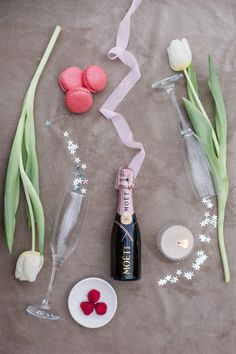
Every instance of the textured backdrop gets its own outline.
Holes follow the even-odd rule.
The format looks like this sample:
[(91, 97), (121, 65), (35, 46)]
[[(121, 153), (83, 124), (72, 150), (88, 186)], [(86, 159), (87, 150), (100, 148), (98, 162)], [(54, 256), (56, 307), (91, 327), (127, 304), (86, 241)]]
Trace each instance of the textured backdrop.
[[(124, 114), (133, 130), (136, 139), (144, 143), (147, 155), (136, 184), (135, 203), (142, 233), (142, 278), (139, 282), (123, 283), (111, 281), (109, 273), (109, 240), (116, 206), (115, 175), (117, 168), (126, 164), (134, 153), (122, 145), (111, 123), (98, 113), (99, 108), (127, 72), (126, 67), (118, 61), (112, 62), (106, 58), (107, 51), (114, 46), (118, 24), (128, 9), (130, 0), (40, 0), (24, 0), (18, 1), (0, 0), (0, 71), (1, 83), (0, 106), (0, 198), (1, 202), (0, 233), (0, 354), (90, 354), (94, 353), (179, 354), (234, 354), (236, 345), (236, 260), (235, 256), (236, 194), (232, 188), (236, 185), (236, 138), (235, 134), (236, 90), (236, 45), (236, 9), (234, 0), (221, 1), (187, 0), (144, 0), (132, 18), (129, 50), (136, 55), (142, 74), (141, 79), (118, 108)], [(213, 239), (208, 249), (208, 260), (193, 281), (180, 280), (175, 286), (159, 287), (155, 282), (165, 274), (174, 272), (176, 265), (165, 262), (155, 249), (155, 234), (160, 227), (172, 221), (180, 221), (192, 229), (197, 240), (203, 206), (195, 198), (185, 176), (180, 153), (181, 149), (178, 126), (170, 103), (165, 95), (152, 92), (150, 85), (156, 79), (160, 79), (171, 74), (165, 50), (172, 38), (187, 37), (191, 46), (202, 98), (207, 110), (211, 111), (211, 100), (207, 87), (207, 56), (210, 52), (217, 68), (226, 103), (229, 127), (228, 142), (228, 168), (231, 188), (226, 218), (225, 234), (233, 282), (224, 285), (215, 234), (211, 235)], [(25, 221), (24, 203), (19, 208), (13, 255), (9, 257), (3, 237), (3, 191), (7, 162), (24, 95), (54, 28), (59, 23), (63, 29), (40, 81), (36, 95), (35, 114), (38, 152), (40, 168), (41, 195), (46, 215), (46, 243), (45, 266), (34, 284), (21, 283), (14, 278), (14, 266), (19, 253), (30, 247), (30, 238)], [(55, 286), (54, 303), (61, 316), (61, 320), (56, 322), (44, 321), (26, 315), (24, 309), (27, 304), (39, 302), (46, 290), (51, 267), (49, 244), (50, 232), (58, 198), (70, 180), (67, 166), (71, 166), (60, 136), (62, 129), (67, 129), (79, 142), (81, 155), (88, 165), (90, 207), (88, 220), (79, 247), (65, 264), (60, 272)], [(98, 330), (89, 330), (81, 327), (71, 319), (67, 309), (67, 296), (72, 286), (79, 280), (88, 276), (99, 276), (111, 282), (117, 292), (119, 304), (116, 315), (110, 324)], [(105, 91), (96, 95), (91, 111), (78, 117), (68, 113), (63, 104), (63, 94), (58, 87), (57, 76), (64, 67), (78, 65), (84, 68), (90, 64), (100, 64), (108, 71), (109, 83)], [(178, 84), (177, 97), (185, 95), (183, 82)], [(44, 124), (49, 118), (53, 123), (52, 128), (46, 128)], [(179, 266), (184, 267), (192, 263), (190, 258)]]

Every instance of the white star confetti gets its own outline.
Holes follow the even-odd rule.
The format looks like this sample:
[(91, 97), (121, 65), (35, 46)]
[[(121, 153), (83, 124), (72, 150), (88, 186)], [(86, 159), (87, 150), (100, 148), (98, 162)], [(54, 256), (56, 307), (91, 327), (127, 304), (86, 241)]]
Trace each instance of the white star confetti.
[(206, 206), (208, 207), (206, 208), (212, 209), (213, 207), (213, 203), (210, 201), (209, 201)]
[(87, 189), (83, 188), (82, 187), (81, 192), (82, 194), (86, 194)]
[(206, 204), (210, 202), (210, 199), (208, 198), (203, 198), (202, 201), (202, 203), (206, 205)]
[(215, 214), (211, 217), (210, 222), (210, 224), (213, 225), (214, 228), (216, 228), (217, 224), (217, 217)]
[(201, 229), (203, 227), (204, 227), (209, 223), (209, 219), (206, 219), (200, 222)]
[(72, 183), (75, 188), (78, 189), (78, 185), (82, 183), (83, 179), (82, 181), (82, 178), (78, 177), (80, 178), (74, 178)]
[(196, 259), (195, 262), (198, 267), (199, 265), (199, 267), (203, 265), (204, 261), (202, 258), (203, 257), (200, 257)]
[(206, 235), (204, 234), (199, 234), (199, 240), (204, 243), (206, 242)]
[(171, 281), (172, 277), (171, 275), (167, 275), (165, 278), (166, 281)]
[(193, 263), (192, 266), (193, 269), (197, 271), (201, 270), (200, 269), (200, 264), (198, 263)]
[(211, 240), (211, 238), (206, 236), (205, 234), (199, 234), (199, 240), (204, 243), (208, 243), (209, 244)]
[(196, 259), (196, 263), (199, 264), (203, 264), (206, 260), (208, 257), (205, 253), (204, 255), (203, 255)]
[(70, 154), (75, 155), (77, 148), (78, 150), (78, 145), (73, 143), (73, 142), (74, 141), (70, 140), (69, 139), (67, 149), (69, 150)]
[(204, 264), (204, 263), (208, 257), (205, 253), (204, 254), (198, 257), (195, 261), (196, 264), (200, 266)]
[(209, 212), (205, 212), (204, 215), (206, 218), (210, 217), (210, 213)]
[(201, 227), (204, 227), (205, 226), (205, 222), (203, 221), (201, 221), (200, 224)]
[(207, 208), (212, 209), (214, 205), (213, 205), (212, 201), (208, 198), (203, 198), (202, 202), (205, 206), (206, 205)]
[(52, 126), (52, 124), (50, 120), (48, 120), (45, 122), (45, 126), (48, 128)]
[(204, 255), (206, 253), (202, 250), (198, 250), (196, 253), (197, 256), (200, 257)]
[(176, 273), (178, 276), (182, 275), (182, 270), (178, 269), (177, 268)]
[(185, 272), (183, 276), (185, 278), (188, 280), (191, 280), (194, 275), (194, 273), (192, 272)]
[(76, 144), (72, 144), (72, 148), (75, 150), (77, 150), (79, 146)]
[(172, 277), (171, 282), (173, 284), (175, 284), (178, 280), (178, 278), (176, 277)]
[(161, 279), (158, 281), (158, 285), (161, 286), (166, 285), (166, 280), (165, 279)]
[(73, 173), (74, 177), (72, 181), (72, 189), (78, 193), (85, 194), (86, 194), (87, 190), (86, 188), (82, 188), (84, 184), (88, 184), (88, 179), (86, 179), (86, 174), (83, 170), (87, 169), (87, 167), (86, 163), (81, 164), (81, 160), (78, 154), (79, 145), (75, 142), (72, 139), (69, 132), (66, 130), (61, 132), (63, 137), (66, 138), (67, 148), (68, 150), (71, 155), (75, 155), (74, 158), (74, 162), (75, 164)]
[(74, 189), (78, 189), (79, 179), (78, 178), (74, 178), (72, 184), (74, 187)]

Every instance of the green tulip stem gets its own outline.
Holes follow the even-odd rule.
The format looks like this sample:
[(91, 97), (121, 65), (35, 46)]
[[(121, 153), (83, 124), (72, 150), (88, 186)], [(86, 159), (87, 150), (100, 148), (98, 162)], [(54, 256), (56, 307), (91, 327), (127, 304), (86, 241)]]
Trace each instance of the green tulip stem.
[[(26, 190), (24, 182), (24, 179), (22, 178), (23, 185), (28, 208), (30, 219), (32, 234), (32, 243), (31, 250), (34, 251), (35, 251), (35, 220), (32, 205), (28, 192)], [(21, 176), (23, 173), (24, 168), (23, 166), (22, 155), (20, 152), (19, 165)]]
[(32, 233), (32, 243), (31, 250), (34, 251), (35, 251), (35, 224), (33, 210), (29, 195), (28, 195), (27, 191), (25, 194), (28, 207), (31, 223)]
[(218, 198), (218, 240), (220, 253), (223, 267), (224, 275), (225, 282), (228, 283), (230, 282), (230, 273), (228, 261), (227, 256), (224, 239), (224, 219), (225, 209), (222, 209), (221, 202), (221, 198)]
[[(186, 68), (184, 69), (183, 70), (185, 75), (192, 92), (200, 110), (204, 116), (209, 122), (211, 125), (211, 123), (205, 110), (194, 87), (191, 80)], [(212, 127), (212, 136), (216, 151), (218, 157), (219, 153), (219, 144), (214, 130)]]
[[(228, 193), (228, 181), (227, 174), (224, 178), (220, 178), (219, 181), (216, 177), (215, 182), (215, 184), (217, 192), (218, 220), (217, 227), (218, 241), (220, 254), (223, 268), (225, 282), (227, 283), (230, 282), (230, 272), (228, 260), (227, 255), (224, 238), (224, 228), (225, 210), (227, 201)], [(222, 180), (224, 180), (224, 184), (223, 185)], [(220, 176), (220, 173), (218, 173), (218, 176)]]

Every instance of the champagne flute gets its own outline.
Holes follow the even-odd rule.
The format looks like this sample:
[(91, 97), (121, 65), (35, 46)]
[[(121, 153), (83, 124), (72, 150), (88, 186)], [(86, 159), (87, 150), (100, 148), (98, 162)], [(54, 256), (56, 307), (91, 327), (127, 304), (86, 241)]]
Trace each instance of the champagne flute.
[(86, 197), (73, 191), (65, 194), (62, 200), (55, 219), (50, 246), (51, 246), (53, 263), (51, 277), (46, 295), (40, 305), (31, 305), (26, 308), (26, 312), (34, 316), (45, 319), (57, 320), (61, 317), (51, 308), (51, 299), (56, 275), (59, 268), (75, 249), (78, 243), (87, 212), (88, 201)]
[(173, 105), (176, 112), (176, 116), (180, 125), (181, 136), (185, 144), (185, 153), (184, 157), (185, 159), (184, 164), (190, 183), (195, 191), (196, 194), (201, 200), (206, 197), (211, 197), (215, 195), (215, 191), (211, 175), (209, 164), (203, 149), (194, 132), (191, 128), (188, 121), (187, 121), (182, 113), (179, 105), (176, 98), (175, 91), (175, 82), (184, 76), (181, 74), (177, 74), (172, 76), (156, 82), (152, 84), (152, 89), (163, 89), (170, 97)]

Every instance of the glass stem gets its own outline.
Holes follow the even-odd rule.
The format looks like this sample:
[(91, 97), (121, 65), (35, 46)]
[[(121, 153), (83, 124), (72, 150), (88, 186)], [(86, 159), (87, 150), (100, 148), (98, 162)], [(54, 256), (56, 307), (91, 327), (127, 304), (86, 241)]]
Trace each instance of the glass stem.
[(50, 308), (52, 295), (53, 289), (54, 284), (57, 272), (60, 266), (60, 265), (57, 261), (53, 260), (53, 266), (52, 270), (49, 284), (47, 292), (45, 297), (42, 302), (42, 305), (47, 307)]
[(176, 98), (175, 91), (173, 87), (172, 87), (168, 89), (167, 92), (169, 95), (171, 99), (171, 100), (176, 112), (178, 120), (180, 124), (181, 132), (182, 136), (184, 136), (188, 131), (188, 133), (190, 132), (190, 128), (183, 115), (181, 111), (178, 103)]

